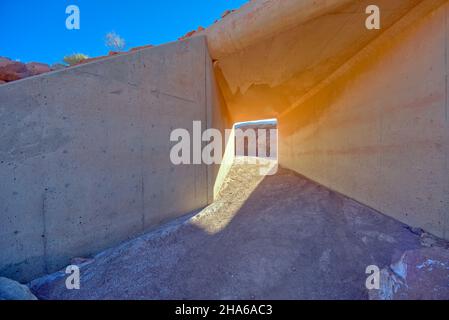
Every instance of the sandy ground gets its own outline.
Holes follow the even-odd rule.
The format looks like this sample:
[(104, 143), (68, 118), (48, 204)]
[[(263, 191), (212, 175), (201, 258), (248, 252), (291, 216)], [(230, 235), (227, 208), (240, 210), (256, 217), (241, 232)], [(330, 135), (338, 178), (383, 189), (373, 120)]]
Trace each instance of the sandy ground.
[(365, 287), (367, 265), (377, 265), (380, 269), (389, 265), (405, 251), (422, 248), (420, 238), (405, 225), (341, 195), (331, 191), (289, 170), (280, 169), (276, 175), (263, 177), (259, 175), (259, 166), (243, 164), (239, 161), (234, 166), (225, 183), (217, 201), (194, 216), (182, 218), (145, 235), (99, 254), (81, 265), (81, 290), (67, 290), (65, 286), (65, 275), (60, 272), (32, 282), (32, 290), (40, 299), (368, 299), (368, 291)]

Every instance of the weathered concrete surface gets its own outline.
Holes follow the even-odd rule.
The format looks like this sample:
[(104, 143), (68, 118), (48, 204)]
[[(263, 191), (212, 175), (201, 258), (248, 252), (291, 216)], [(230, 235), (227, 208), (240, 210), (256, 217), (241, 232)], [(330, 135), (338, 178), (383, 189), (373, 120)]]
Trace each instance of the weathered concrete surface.
[(258, 166), (239, 164), (232, 168), (215, 203), (211, 205), (195, 216), (177, 222), (98, 255), (90, 262), (81, 266), (81, 290), (66, 291), (64, 274), (57, 274), (32, 282), (32, 289), (39, 298), (46, 299), (295, 299), (368, 299), (368, 292), (365, 286), (366, 266), (374, 264), (382, 268), (391, 264), (395, 257), (400, 256), (406, 251), (422, 248), (419, 235), (412, 232), (403, 224), (323, 187), (289, 170), (281, 169), (278, 174), (264, 178), (260, 176)]
[(363, 50), (323, 83), (308, 94), (296, 105), (279, 116), (280, 154), (279, 158), (282, 165), (299, 172), (316, 181), (415, 227), (420, 227), (440, 237), (449, 239), (449, 169), (448, 164), (449, 144), (448, 95), (448, 19), (449, 7), (447, 3), (421, 19), (417, 20), (427, 9), (428, 1), (423, 3)]
[[(0, 274), (18, 280), (29, 280), (44, 273), (56, 271), (73, 257), (93, 254), (156, 226), (160, 223), (207, 205), (213, 189), (213, 181), (209, 181), (207, 165), (174, 166), (170, 161), (170, 132), (175, 128), (192, 129), (192, 120), (200, 120), (205, 125), (215, 125), (220, 106), (213, 90), (209, 87), (211, 63), (203, 36), (190, 40), (142, 50), (0, 86)], [(207, 110), (214, 110), (214, 119)]]

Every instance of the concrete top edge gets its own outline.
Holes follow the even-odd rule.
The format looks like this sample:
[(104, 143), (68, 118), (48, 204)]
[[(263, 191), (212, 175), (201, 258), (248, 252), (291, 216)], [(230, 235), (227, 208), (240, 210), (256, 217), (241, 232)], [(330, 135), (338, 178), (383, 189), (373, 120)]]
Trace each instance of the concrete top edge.
[(33, 80), (41, 78), (52, 75), (68, 72), (79, 69), (95, 64), (98, 64), (115, 60), (122, 59), (129, 56), (143, 53), (156, 50), (160, 50), (168, 46), (178, 43), (182, 42), (186, 42), (197, 41), (194, 39), (200, 39), (206, 43), (206, 35), (197, 35), (197, 36), (189, 38), (182, 40), (178, 40), (169, 42), (159, 45), (153, 47), (143, 48), (137, 51), (125, 52), (115, 55), (110, 56), (100, 57), (96, 60), (80, 64), (74, 66), (70, 66), (66, 68), (52, 71), (37, 75), (28, 77), (14, 81), (8, 82), (0, 85), (0, 89), (10, 87), (28, 80)]

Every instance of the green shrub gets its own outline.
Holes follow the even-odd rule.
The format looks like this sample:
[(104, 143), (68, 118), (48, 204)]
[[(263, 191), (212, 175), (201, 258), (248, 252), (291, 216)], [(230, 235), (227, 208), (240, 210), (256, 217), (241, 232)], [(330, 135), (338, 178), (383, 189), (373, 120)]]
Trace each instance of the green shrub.
[(86, 55), (81, 53), (75, 53), (71, 55), (69, 55), (64, 57), (63, 61), (69, 65), (71, 66), (76, 64), (84, 60), (90, 58)]

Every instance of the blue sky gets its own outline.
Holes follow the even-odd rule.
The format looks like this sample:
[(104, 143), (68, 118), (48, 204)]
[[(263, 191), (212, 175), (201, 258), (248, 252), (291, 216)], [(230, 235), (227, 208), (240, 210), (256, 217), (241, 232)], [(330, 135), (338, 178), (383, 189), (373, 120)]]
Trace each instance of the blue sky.
[[(214, 22), (227, 9), (235, 9), (248, 1), (245, 0), (96, 0), (0, 0), (0, 55), (24, 62), (38, 61), (51, 64), (62, 61), (63, 57), (72, 53), (83, 53), (93, 57), (107, 54), (109, 50), (105, 45), (105, 35), (109, 32), (114, 31), (126, 40), (126, 49), (133, 47), (149, 44), (155, 45), (175, 40), (189, 31), (196, 29), (199, 25), (206, 27)], [(65, 21), (68, 16), (65, 12), (66, 7), (73, 4), (78, 6), (80, 10), (80, 30), (66, 30)]]

